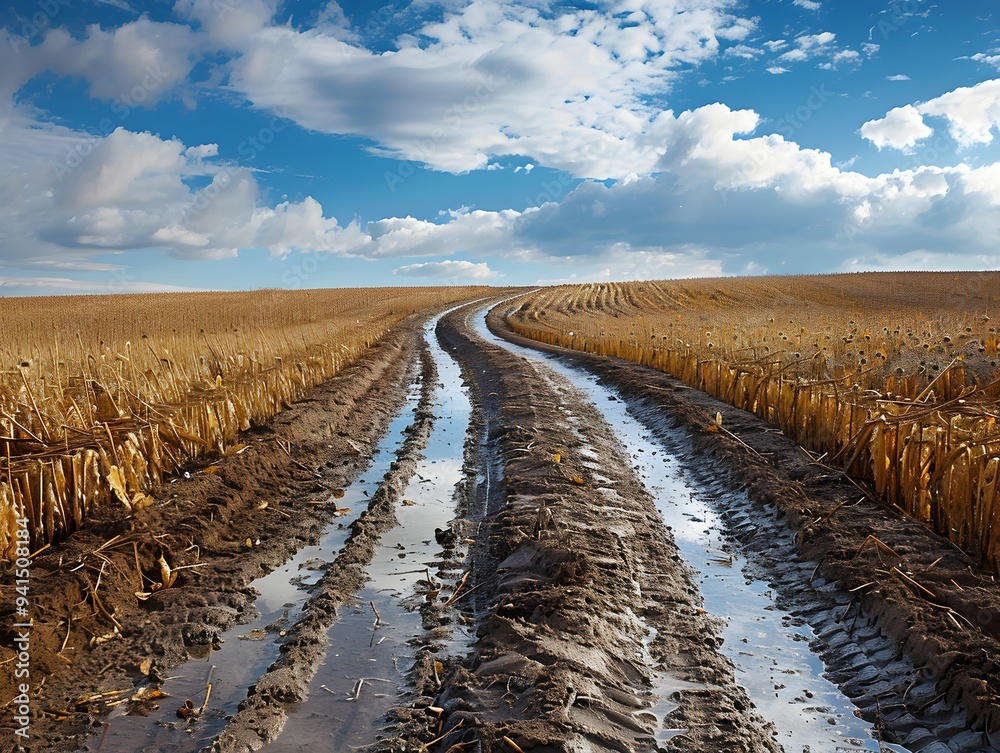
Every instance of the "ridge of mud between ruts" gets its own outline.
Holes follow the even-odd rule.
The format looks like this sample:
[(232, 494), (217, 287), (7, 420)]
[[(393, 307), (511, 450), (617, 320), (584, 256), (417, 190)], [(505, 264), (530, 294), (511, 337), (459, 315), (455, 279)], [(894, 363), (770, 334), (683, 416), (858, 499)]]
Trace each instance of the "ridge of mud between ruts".
[[(924, 525), (867, 497), (845, 475), (814, 461), (798, 445), (754, 415), (739, 410), (662, 373), (636, 364), (541, 344), (513, 334), (502, 317), (511, 307), (501, 304), (486, 319), (491, 331), (513, 342), (557, 355), (594, 373), (619, 392), (638, 416), (686, 430), (690, 446), (673, 448), (702, 468), (700, 477), (720, 490), (744, 490), (754, 509), (728, 511), (724, 515), (733, 532), (785, 593), (778, 606), (795, 610), (820, 633), (815, 647), (827, 662), (831, 677), (878, 729), (884, 742), (900, 742), (910, 749), (936, 753), (1000, 749), (1000, 586), (975, 561)], [(792, 536), (795, 562), (775, 561), (771, 547)], [(708, 430), (717, 412), (723, 413), (726, 432)]]
[[(282, 563), (303, 544), (314, 543), (335, 512), (336, 504), (320, 504), (358, 476), (403, 400), (420, 356), (422, 317), (413, 317), (399, 325), (353, 365), (265, 424), (244, 433), (245, 450), (217, 461), (209, 472), (196, 472), (156, 491), (156, 503), (124, 519), (111, 513), (92, 517), (86, 528), (32, 560), (31, 575), (32, 627), (30, 648), (33, 715), (27, 752), (78, 750), (108, 710), (108, 703), (124, 696), (100, 696), (110, 689), (130, 688), (141, 679), (140, 659), (153, 656), (151, 666), (143, 667), (152, 679), (163, 678), (198, 646), (207, 651), (220, 633), (252, 613), (255, 595), (249, 583)], [(373, 504), (353, 525), (354, 544), (341, 564), (338, 583), (325, 583), (322, 598), (296, 627), (300, 635), (330, 619), (337, 603), (351, 598), (364, 582), (365, 547), (378, 539), (378, 530), (393, 524), (392, 510)], [(326, 642), (298, 641), (290, 634), (278, 666), (248, 705), (269, 707), (253, 735), (236, 723), (230, 738), (256, 737), (255, 748), (280, 725), (281, 704), (255, 703), (261, 699), (293, 699), (308, 679), (304, 675), (286, 677), (279, 671), (289, 655), (308, 654), (299, 664), (314, 666)], [(12, 572), (7, 563), (0, 566), (0, 583), (4, 596), (0, 610), (0, 662), (9, 662), (13, 653)], [(173, 568), (201, 561), (202, 567), (180, 570), (176, 584), (139, 604), (134, 592), (148, 590), (150, 581), (141, 582), (137, 567), (152, 581), (160, 580), (159, 556), (164, 555)], [(7, 709), (16, 694), (14, 672), (0, 671), (0, 707)], [(0, 721), (5, 741), (14, 741), (9, 712)], [(420, 425), (413, 426), (406, 443), (420, 443)]]
[[(681, 686), (669, 724), (689, 730), (677, 749), (707, 751), (777, 751), (771, 731), (753, 710), (744, 690), (735, 684), (731, 663), (715, 650), (717, 627), (701, 608), (691, 571), (679, 560), (671, 536), (598, 410), (582, 401), (571, 406), (576, 422), (568, 420), (560, 393), (526, 360), (473, 335), (468, 320), (476, 307), (466, 307), (442, 318), (439, 336), (464, 363), (474, 382), (473, 396), (502, 465), (504, 505), (486, 515), (479, 543), (474, 548), (476, 586), (489, 606), (479, 618), (474, 654), (449, 674), (433, 705), (443, 710), (439, 750), (515, 751), (646, 751), (673, 746), (657, 736), (661, 720), (648, 712), (654, 682), (652, 662)], [(598, 484), (581, 451), (585, 446), (599, 452), (603, 478)]]

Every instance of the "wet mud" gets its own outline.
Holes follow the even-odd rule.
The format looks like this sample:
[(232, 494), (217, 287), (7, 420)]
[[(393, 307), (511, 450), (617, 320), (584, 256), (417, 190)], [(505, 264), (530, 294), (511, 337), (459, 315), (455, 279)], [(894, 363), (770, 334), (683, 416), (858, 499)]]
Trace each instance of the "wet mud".
[[(157, 490), (154, 505), (127, 518), (108, 516), (35, 558), (32, 567), (32, 712), (30, 751), (275, 751), (309, 749), (448, 752), (587, 751), (989, 751), (1000, 745), (1000, 589), (971, 559), (918, 523), (879, 505), (848, 479), (821, 464), (763, 422), (642, 366), (531, 344), (506, 330), (503, 303), (482, 323), (481, 304), (458, 308), (427, 327), (415, 320), (399, 328), (356, 365), (242, 440), (244, 447)], [(0, 663), (14, 658), (9, 568), (0, 570)], [(0, 671), (0, 703), (8, 708), (17, 691), (12, 672)], [(559, 367), (496, 340), (496, 336), (559, 358)], [(164, 578), (160, 558), (178, 575), (174, 584), (138, 601)], [(16, 742), (9, 713), (0, 722), (3, 746)], [(710, 428), (721, 411), (724, 430)]]
[[(683, 461), (690, 472), (723, 500), (720, 515), (727, 528), (742, 545), (751, 565), (773, 583), (777, 604), (810, 628), (813, 650), (826, 661), (827, 675), (859, 708), (859, 714), (873, 724), (885, 749), (923, 751), (990, 751), (1000, 749), (1000, 684), (997, 677), (1000, 591), (993, 577), (983, 573), (977, 562), (915, 520), (878, 503), (844, 475), (822, 465), (764, 422), (658, 372), (625, 362), (551, 348), (516, 337), (503, 324), (501, 306), (489, 319), (491, 328), (515, 342), (552, 353), (599, 376), (627, 400), (631, 411)], [(724, 415), (725, 433), (709, 429), (718, 411)]]

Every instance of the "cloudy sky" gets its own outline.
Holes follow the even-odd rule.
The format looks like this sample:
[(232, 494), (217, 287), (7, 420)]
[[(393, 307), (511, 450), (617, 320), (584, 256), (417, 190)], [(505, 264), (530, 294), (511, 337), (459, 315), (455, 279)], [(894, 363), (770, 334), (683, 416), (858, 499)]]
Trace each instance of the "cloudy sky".
[(1000, 16), (993, 1), (779, 0), (613, 0), (606, 2), (331, 2), (303, 0), (18, 0), (0, 12), (0, 295), (156, 290), (450, 283), (530, 284), (569, 281), (894, 269), (997, 269), (1000, 257)]

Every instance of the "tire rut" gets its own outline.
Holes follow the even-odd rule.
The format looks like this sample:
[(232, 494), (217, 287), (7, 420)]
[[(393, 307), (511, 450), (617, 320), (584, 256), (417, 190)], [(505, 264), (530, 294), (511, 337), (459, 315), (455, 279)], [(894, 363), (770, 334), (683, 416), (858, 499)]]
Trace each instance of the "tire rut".
[[(448, 676), (434, 706), (443, 710), (441, 749), (511, 750), (512, 745), (537, 751), (601, 750), (636, 751), (657, 749), (668, 735), (650, 709), (657, 703), (654, 688), (669, 678), (675, 682), (671, 723), (685, 730), (684, 743), (693, 750), (777, 751), (769, 729), (754, 713), (745, 692), (734, 683), (732, 665), (716, 651), (716, 626), (703, 610), (690, 572), (672, 552), (670, 535), (599, 414), (568, 392), (575, 423), (560, 410), (562, 399), (547, 380), (521, 358), (470, 335), (468, 307), (442, 319), (441, 339), (458, 352), (473, 376), (490, 441), (496, 443), (503, 465), (504, 505), (484, 518), (485, 556), (474, 564), (489, 607), (479, 618), (475, 653)], [(600, 452), (602, 471), (598, 475), (585, 462), (588, 448)], [(611, 503), (602, 487), (615, 487), (619, 497)]]
[[(862, 716), (875, 725), (886, 749), (947, 753), (987, 753), (1000, 744), (1000, 696), (993, 686), (1000, 648), (997, 609), (1000, 598), (996, 584), (950, 544), (921, 525), (867, 498), (841, 475), (810, 460), (797, 445), (756, 418), (686, 386), (660, 372), (637, 365), (540, 344), (515, 335), (503, 323), (502, 306), (489, 315), (490, 329), (515, 343), (553, 354), (593, 372), (622, 393), (637, 417), (686, 463), (690, 471), (717, 494), (720, 515), (762, 575), (770, 580), (779, 594), (778, 603), (809, 625), (816, 634), (812, 649), (825, 660), (828, 675), (858, 707)], [(894, 566), (934, 588), (938, 602), (933, 605), (891, 575)], [(733, 438), (704, 430), (718, 411)], [(885, 555), (868, 537), (876, 536), (898, 556)]]
[(211, 745), (203, 749), (204, 753), (233, 753), (258, 750), (278, 737), (291, 707), (305, 699), (309, 682), (326, 652), (327, 635), (337, 618), (338, 610), (351, 602), (367, 581), (366, 567), (373, 558), (382, 535), (398, 523), (395, 510), (416, 467), (420, 450), (425, 446), (430, 435), (433, 417), (430, 411), (431, 386), (436, 376), (433, 363), (424, 350), (421, 354), (421, 373), (422, 393), (413, 424), (407, 430), (408, 435), (396, 460), (372, 497), (368, 507), (351, 526), (351, 534), (343, 548), (316, 586), (315, 591), (303, 608), (301, 618), (289, 629), (281, 647), (281, 656), (249, 690), (247, 697), (224, 730)]

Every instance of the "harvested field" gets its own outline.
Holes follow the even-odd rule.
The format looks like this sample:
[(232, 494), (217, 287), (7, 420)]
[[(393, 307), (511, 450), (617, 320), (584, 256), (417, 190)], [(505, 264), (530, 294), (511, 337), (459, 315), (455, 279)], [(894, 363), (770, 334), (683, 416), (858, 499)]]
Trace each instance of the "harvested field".
[(303, 397), (308, 389), (333, 377), (409, 315), (424, 308), (482, 295), (483, 288), (434, 288), (204, 294), (176, 294), (23, 299), (0, 299), (0, 557), (12, 558), (18, 545), (17, 530), (27, 531), (31, 552), (64, 538), (98, 508), (114, 506), (140, 509), (152, 501), (147, 492), (189, 462), (240, 450), (239, 435)]
[[(1000, 587), (968, 556), (920, 522), (863, 493), (844, 474), (832, 471), (763, 420), (642, 364), (538, 343), (513, 333), (507, 321), (533, 299), (500, 297), (402, 320), (352, 363), (289, 409), (239, 435), (244, 451), (197, 463), (148, 492), (152, 503), (125, 516), (104, 511), (30, 561), (29, 628), (17, 628), (13, 569), (3, 569), (0, 662), (15, 668), (28, 655), (26, 702), (13, 672), (0, 675), (1, 733), (14, 751), (286, 751), (306, 749), (451, 752), (568, 751), (908, 751), (985, 753), (1000, 745)], [(161, 556), (177, 579), (143, 599), (134, 595), (145, 578), (163, 578)]]
[(998, 324), (989, 317), (1000, 307), (1000, 272), (973, 273), (896, 273), (591, 285), (549, 289), (532, 294), (509, 319), (516, 332), (539, 341), (650, 365), (733, 405), (761, 416), (830, 466), (868, 484), (879, 497), (934, 527), (995, 572), (1000, 571), (1000, 462)]

